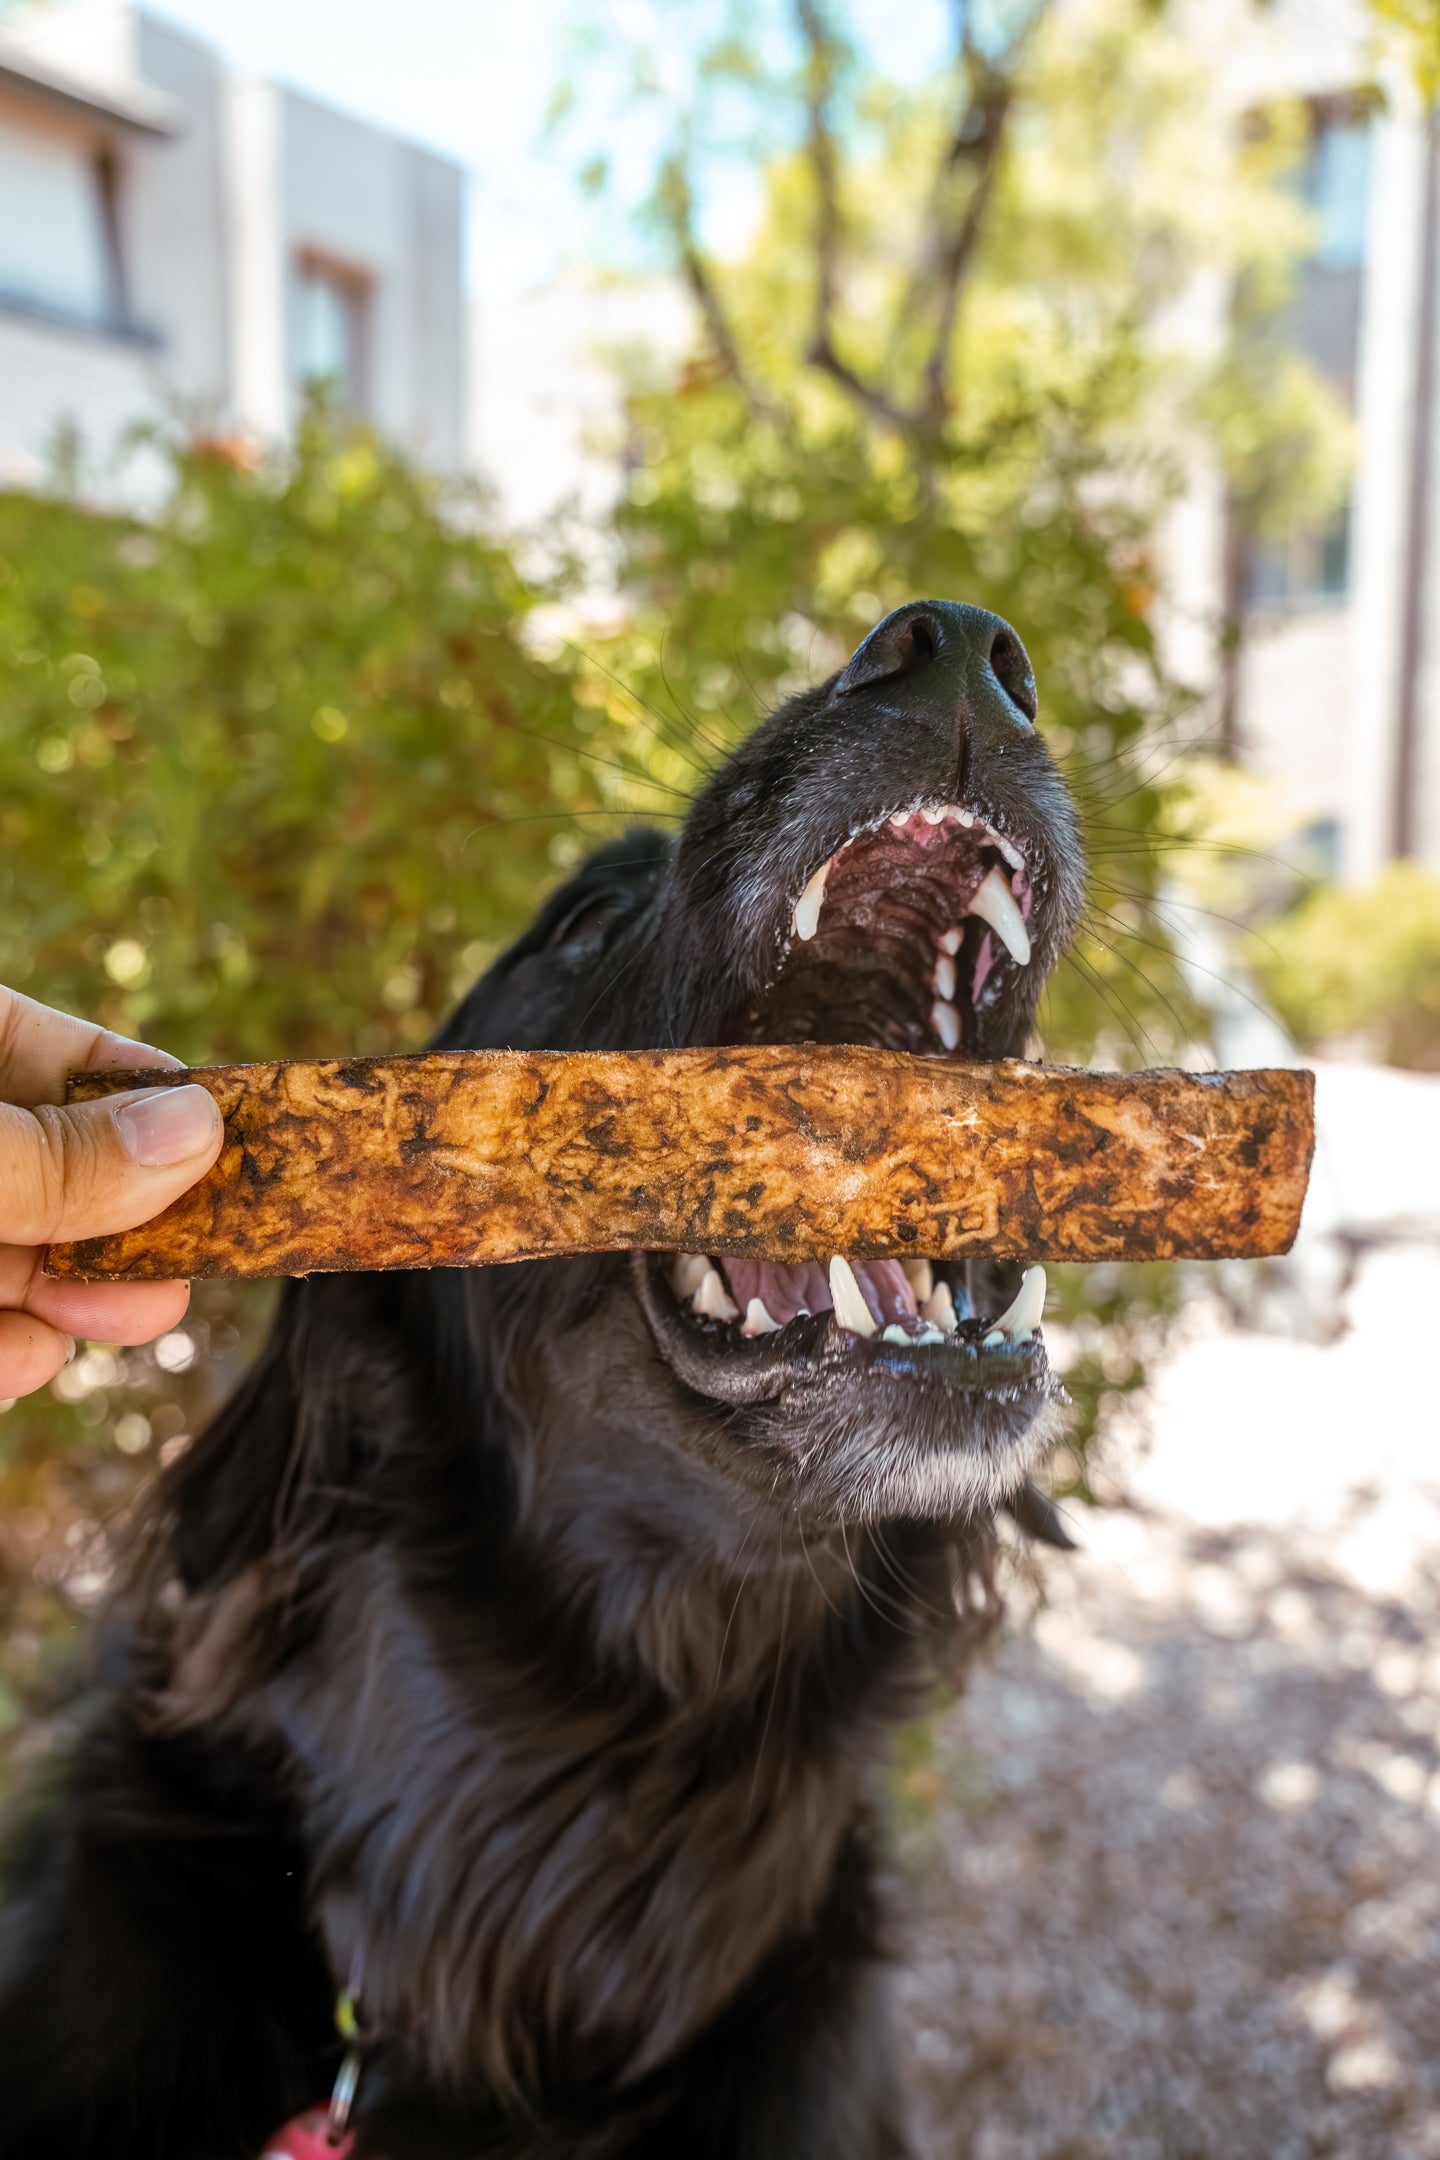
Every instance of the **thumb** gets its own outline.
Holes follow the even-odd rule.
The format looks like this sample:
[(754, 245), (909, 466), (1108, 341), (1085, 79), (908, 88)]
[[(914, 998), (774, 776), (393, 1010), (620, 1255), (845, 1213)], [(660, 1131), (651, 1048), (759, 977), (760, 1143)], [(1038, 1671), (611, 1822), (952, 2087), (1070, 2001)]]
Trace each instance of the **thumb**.
[(0, 1103), (0, 1244), (31, 1246), (108, 1234), (132, 1227), (158, 1213), (206, 1171), (220, 1154), (224, 1123), (214, 1099), (201, 1086), (190, 1084), (173, 1088), (135, 1090), (65, 1107), (41, 1105), (29, 1110)]

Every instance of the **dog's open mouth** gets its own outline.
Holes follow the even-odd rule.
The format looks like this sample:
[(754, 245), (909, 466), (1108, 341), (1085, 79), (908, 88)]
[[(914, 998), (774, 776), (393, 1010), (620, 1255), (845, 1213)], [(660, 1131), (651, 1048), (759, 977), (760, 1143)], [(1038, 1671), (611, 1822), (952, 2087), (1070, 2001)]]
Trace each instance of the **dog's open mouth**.
[[(747, 1040), (780, 1043), (852, 1043), (942, 1057), (983, 1054), (984, 1018), (1032, 963), (1031, 915), (1044, 875), (1035, 871), (1036, 847), (999, 830), (975, 807), (927, 803), (898, 809), (851, 834), (807, 879), (779, 936), (777, 970), (768, 992), (746, 1015)], [(871, 1378), (1015, 1400), (1051, 1387), (1041, 1332), (1045, 1270), (1007, 1268), (918, 1258), (789, 1262), (663, 1252), (643, 1256), (642, 1299), (663, 1346), (689, 1382), (732, 1400), (760, 1400), (791, 1386), (849, 1370), (859, 1385)]]
[(928, 1054), (978, 1054), (978, 1016), (1002, 994), (1007, 975), (1031, 963), (1032, 880), (1024, 848), (963, 804), (928, 804), (900, 811), (856, 833), (814, 872), (796, 901), (778, 975), (770, 996), (753, 1014), (754, 1040), (853, 1042)]

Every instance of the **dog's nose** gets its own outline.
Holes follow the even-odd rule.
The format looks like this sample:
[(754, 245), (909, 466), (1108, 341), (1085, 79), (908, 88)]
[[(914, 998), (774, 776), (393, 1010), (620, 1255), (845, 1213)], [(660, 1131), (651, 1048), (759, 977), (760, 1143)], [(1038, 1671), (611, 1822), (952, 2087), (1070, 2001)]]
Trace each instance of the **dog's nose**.
[(882, 620), (859, 647), (838, 680), (834, 695), (843, 696), (862, 688), (892, 683), (929, 699), (939, 697), (974, 720), (984, 715), (1032, 724), (1037, 714), (1037, 697), (1033, 671), (1021, 640), (1003, 618), (971, 605), (949, 601), (928, 600), (904, 605)]

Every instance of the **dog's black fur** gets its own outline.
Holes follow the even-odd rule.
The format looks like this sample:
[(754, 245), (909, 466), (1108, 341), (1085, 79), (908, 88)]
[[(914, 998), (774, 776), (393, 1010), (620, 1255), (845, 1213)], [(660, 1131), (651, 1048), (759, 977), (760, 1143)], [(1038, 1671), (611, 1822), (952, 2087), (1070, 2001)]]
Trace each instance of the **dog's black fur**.
[[(937, 1654), (981, 1636), (993, 1615), (994, 1509), (1018, 1507), (1052, 1422), (1056, 1385), (1035, 1364), (1010, 1388), (937, 1385), (894, 1356), (858, 1368), (828, 1340), (714, 1343), (668, 1296), (659, 1264), (602, 1256), (469, 1272), (318, 1279), (290, 1287), (268, 1346), (235, 1400), (162, 1481), (148, 1545), (109, 1627), (114, 1681), (18, 1859), (0, 1952), (0, 2152), (9, 2160), (247, 2160), (282, 2119), (326, 2096), (339, 2058), (331, 2021), (336, 1989), (357, 1972), (368, 2044), (358, 2114), (361, 2155), (876, 2160), (908, 2150), (887, 2028), (869, 1791), (887, 1722), (912, 1703)], [(677, 840), (638, 831), (596, 854), (467, 998), (443, 1034), (443, 1046), (632, 1047), (853, 1033), (843, 990), (817, 1025), (815, 977), (801, 1023), (778, 996), (792, 905), (817, 863), (855, 832), (917, 802), (963, 800), (1024, 845), (1033, 888), (1033, 965), (997, 969), (965, 1026), (971, 1055), (1020, 1053), (1041, 981), (1076, 925), (1081, 859), (1068, 797), (1036, 732), (1029, 663), (1006, 625), (950, 603), (923, 603), (888, 619), (839, 676), (767, 719), (700, 793)]]

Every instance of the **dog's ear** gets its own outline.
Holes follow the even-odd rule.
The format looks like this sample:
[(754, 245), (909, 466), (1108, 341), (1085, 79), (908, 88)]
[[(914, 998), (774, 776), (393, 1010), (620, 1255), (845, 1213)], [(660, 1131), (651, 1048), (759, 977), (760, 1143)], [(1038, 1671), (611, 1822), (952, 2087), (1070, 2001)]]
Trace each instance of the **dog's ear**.
[(185, 1593), (211, 1592), (259, 1562), (273, 1543), (278, 1507), (297, 1440), (306, 1328), (298, 1284), (287, 1284), (269, 1339), (234, 1394), (161, 1481), (159, 1503), (169, 1525), (169, 1558)]
[(374, 1424), (401, 1366), (390, 1333), (375, 1310), (375, 1285), (360, 1278), (335, 1277), (287, 1285), (266, 1345), (233, 1396), (161, 1480), (138, 1583), (143, 1635), (158, 1655), (149, 1692), (151, 1721), (173, 1729), (219, 1713), (280, 1660), (311, 1612), (314, 1571), (365, 1484), (366, 1455), (375, 1453)]
[[(261, 1356), (227, 1405), (166, 1474), (160, 1489), (169, 1567), (185, 1595), (214, 1593), (257, 1563), (304, 1573), (307, 1561), (342, 1536), (366, 1535), (381, 1519), (393, 1531), (439, 1482), (467, 1478), (466, 1506), (494, 1526), (504, 1519), (510, 1494), (504, 1447), (489, 1447), (483, 1359), (465, 1270), (400, 1275), (330, 1275), (288, 1285)], [(449, 1490), (436, 1506), (451, 1507)]]

